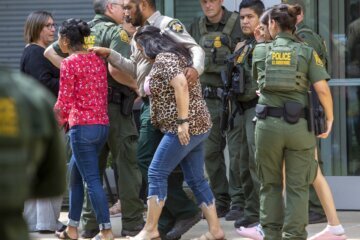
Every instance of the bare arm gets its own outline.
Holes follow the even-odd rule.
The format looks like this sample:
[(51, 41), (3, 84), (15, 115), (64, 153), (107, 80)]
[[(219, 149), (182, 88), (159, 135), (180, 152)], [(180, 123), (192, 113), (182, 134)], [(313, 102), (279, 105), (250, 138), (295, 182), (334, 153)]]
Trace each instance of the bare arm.
[[(178, 119), (186, 119), (188, 118), (189, 108), (189, 91), (188, 87), (187, 80), (184, 74), (179, 74), (170, 81), (170, 85), (174, 88), (175, 92), (176, 106), (177, 104)], [(190, 123), (186, 122), (178, 125), (178, 134), (179, 140), (182, 145), (186, 145), (188, 144), (190, 140), (189, 129), (189, 124)]]
[(319, 138), (327, 138), (331, 131), (334, 117), (333, 116), (333, 102), (331, 94), (330, 89), (325, 79), (317, 82), (313, 85), (315, 90), (318, 95), (320, 102), (324, 109), (326, 117), (327, 124), (327, 128), (325, 133), (318, 135)]
[[(109, 66), (109, 70), (112, 76), (115, 78), (111, 72), (110, 68), (110, 64), (112, 65), (111, 68), (114, 69), (114, 67), (123, 73), (129, 74), (128, 75), (133, 78), (136, 78), (136, 66), (135, 62), (122, 56), (121, 54), (115, 51), (108, 48), (102, 47), (93, 47), (88, 50), (94, 52), (99, 56), (104, 58), (108, 58), (106, 60), (110, 63)], [(116, 75), (115, 71), (114, 74)]]
[(58, 55), (54, 49), (52, 45), (51, 45), (47, 47), (44, 53), (45, 58), (47, 58), (52, 64), (58, 68), (60, 68), (60, 66), (61, 62), (64, 58)]

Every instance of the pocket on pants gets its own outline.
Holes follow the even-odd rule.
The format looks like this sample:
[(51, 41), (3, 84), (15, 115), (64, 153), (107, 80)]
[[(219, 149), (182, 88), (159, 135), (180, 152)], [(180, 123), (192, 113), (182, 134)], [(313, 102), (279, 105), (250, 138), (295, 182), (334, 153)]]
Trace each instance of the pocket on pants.
[(312, 184), (314, 181), (317, 175), (318, 163), (318, 161), (314, 159), (312, 161), (311, 159), (309, 166), (308, 175), (307, 179), (309, 184)]
[(71, 133), (73, 138), (73, 142), (78, 143), (92, 144), (97, 143), (105, 136), (103, 130), (100, 125), (84, 125), (80, 126), (76, 126), (74, 129), (73, 128)]

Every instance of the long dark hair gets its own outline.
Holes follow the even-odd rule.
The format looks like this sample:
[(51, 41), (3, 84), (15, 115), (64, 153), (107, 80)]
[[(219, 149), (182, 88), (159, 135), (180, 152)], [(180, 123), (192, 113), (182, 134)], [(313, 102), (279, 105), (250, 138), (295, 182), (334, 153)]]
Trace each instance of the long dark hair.
[(147, 57), (151, 59), (155, 59), (158, 54), (164, 52), (170, 52), (175, 54), (179, 56), (179, 57), (183, 56), (187, 60), (188, 66), (192, 65), (192, 59), (188, 49), (182, 44), (176, 42), (164, 33), (160, 31), (160, 29), (156, 27), (148, 25), (139, 28), (135, 36), (135, 40), (138, 44), (142, 46)]
[(270, 10), (269, 17), (270, 19), (276, 21), (282, 31), (291, 30), (293, 33), (296, 30), (297, 16), (301, 14), (301, 6), (297, 5), (291, 6), (287, 4), (280, 4), (275, 6)]

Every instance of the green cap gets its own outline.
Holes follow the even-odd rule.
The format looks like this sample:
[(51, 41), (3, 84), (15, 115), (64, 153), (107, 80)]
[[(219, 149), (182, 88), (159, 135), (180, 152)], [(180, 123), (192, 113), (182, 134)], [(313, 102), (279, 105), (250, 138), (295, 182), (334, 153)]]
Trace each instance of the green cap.
[(293, 5), (297, 4), (301, 6), (303, 10), (304, 13), (305, 11), (305, 1), (303, 0), (282, 0), (282, 3)]

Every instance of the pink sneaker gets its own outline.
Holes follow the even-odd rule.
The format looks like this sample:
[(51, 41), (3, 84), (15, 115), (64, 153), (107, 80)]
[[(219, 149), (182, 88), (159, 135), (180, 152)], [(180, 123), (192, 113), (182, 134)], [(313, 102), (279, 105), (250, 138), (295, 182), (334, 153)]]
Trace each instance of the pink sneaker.
[(236, 230), (239, 235), (243, 237), (249, 238), (255, 240), (263, 240), (264, 238), (264, 234), (260, 225), (256, 225), (258, 226), (246, 228), (244, 227), (237, 228)]
[(347, 238), (345, 234), (340, 235), (336, 235), (330, 232), (329, 230), (325, 229), (324, 230), (320, 232), (309, 238), (307, 239), (310, 240), (346, 240)]

